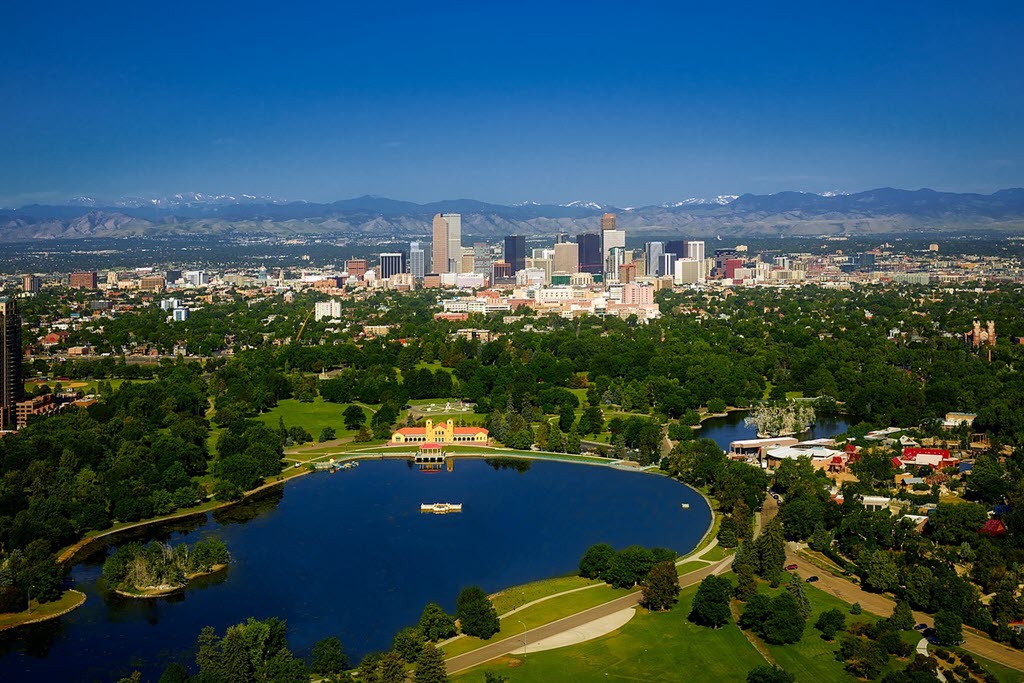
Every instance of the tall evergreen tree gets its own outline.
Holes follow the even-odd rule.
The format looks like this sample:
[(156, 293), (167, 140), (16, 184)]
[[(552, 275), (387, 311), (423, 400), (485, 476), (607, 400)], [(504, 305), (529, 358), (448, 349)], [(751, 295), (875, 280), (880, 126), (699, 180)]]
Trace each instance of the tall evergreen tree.
[(431, 643), (427, 643), (423, 650), (418, 661), (414, 679), (415, 683), (447, 683), (449, 679), (446, 672), (443, 653)]
[(755, 549), (757, 561), (758, 574), (766, 580), (770, 581), (773, 585), (777, 585), (785, 564), (785, 538), (780, 518), (776, 516), (766, 525), (760, 537), (755, 540)]

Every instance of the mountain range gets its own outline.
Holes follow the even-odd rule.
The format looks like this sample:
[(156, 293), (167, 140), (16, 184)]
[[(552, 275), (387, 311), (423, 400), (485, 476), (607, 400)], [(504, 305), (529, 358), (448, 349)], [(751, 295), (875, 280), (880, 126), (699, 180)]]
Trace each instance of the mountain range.
[(209, 195), (186, 193), (158, 199), (124, 198), (106, 201), (82, 196), (60, 205), (30, 205), (15, 209), (0, 209), (0, 241), (102, 237), (200, 235), (235, 235), (403, 237), (428, 234), (434, 213), (461, 213), (464, 234), (485, 237), (519, 234), (533, 236), (597, 231), (603, 212), (617, 213), (619, 228), (652, 236), (797, 236), (986, 231), (991, 232), (1024, 232), (1024, 188), (1003, 189), (990, 195), (882, 188), (853, 194), (785, 192), (767, 195), (725, 195), (640, 207), (617, 207), (579, 200), (560, 205), (525, 202), (511, 206), (468, 199), (447, 200), (421, 204), (370, 195), (328, 203), (293, 201), (253, 195)]

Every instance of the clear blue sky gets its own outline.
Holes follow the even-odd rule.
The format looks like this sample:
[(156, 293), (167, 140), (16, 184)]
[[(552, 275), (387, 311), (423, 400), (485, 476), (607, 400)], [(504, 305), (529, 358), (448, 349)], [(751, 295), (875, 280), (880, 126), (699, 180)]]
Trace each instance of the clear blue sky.
[(0, 25), (0, 206), (58, 200), (79, 194), (109, 197), (180, 192), (251, 193), (323, 201), (370, 193), (417, 201), (467, 197), (498, 202), (592, 200), (630, 206), (722, 193), (849, 190), (888, 186), (986, 192), (1024, 184), (1024, 2), (1013, 1), (764, 2), (699, 3), (415, 2), (38, 2), (11, 0)]

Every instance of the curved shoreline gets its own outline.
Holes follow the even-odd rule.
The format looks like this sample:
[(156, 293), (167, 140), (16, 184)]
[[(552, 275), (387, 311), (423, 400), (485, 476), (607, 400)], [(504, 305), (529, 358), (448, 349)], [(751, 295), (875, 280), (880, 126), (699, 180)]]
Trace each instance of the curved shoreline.
[(228, 567), (227, 563), (213, 565), (210, 570), (186, 575), (184, 584), (165, 588), (147, 589), (142, 593), (133, 593), (119, 589), (114, 589), (113, 592), (121, 597), (139, 599), (152, 599), (164, 597), (184, 591), (188, 586), (191, 581), (198, 578), (212, 575), (224, 570)]
[(67, 592), (76, 594), (80, 599), (74, 604), (58, 612), (19, 622), (0, 626), (0, 632), (17, 629), (22, 627), (40, 623), (61, 617), (76, 609), (86, 602), (87, 598), (86, 594), (80, 591), (69, 588)]

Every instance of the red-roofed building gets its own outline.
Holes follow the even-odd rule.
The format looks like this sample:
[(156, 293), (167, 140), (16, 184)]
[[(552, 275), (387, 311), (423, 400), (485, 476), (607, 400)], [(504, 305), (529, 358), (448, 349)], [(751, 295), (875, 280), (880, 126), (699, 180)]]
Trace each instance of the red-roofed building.
[(452, 419), (436, 424), (430, 419), (426, 419), (426, 427), (404, 427), (394, 432), (391, 439), (391, 444), (431, 444), (435, 445), (467, 443), (478, 444), (487, 444), (489, 439), (488, 430), (482, 427), (456, 427)]
[(994, 537), (997, 536), (1003, 536), (1006, 532), (1005, 524), (1000, 519), (989, 519), (979, 531), (980, 534)]
[(959, 463), (959, 459), (952, 457), (949, 450), (933, 448), (928, 448), (906, 447), (901, 457), (902, 462), (907, 465), (932, 467), (934, 469), (939, 469), (947, 467), (954, 467)]

